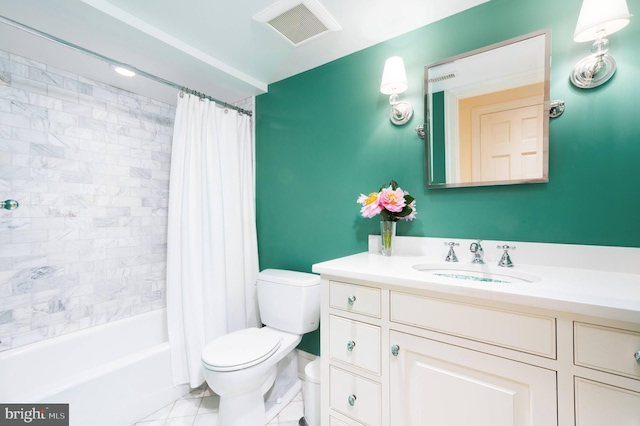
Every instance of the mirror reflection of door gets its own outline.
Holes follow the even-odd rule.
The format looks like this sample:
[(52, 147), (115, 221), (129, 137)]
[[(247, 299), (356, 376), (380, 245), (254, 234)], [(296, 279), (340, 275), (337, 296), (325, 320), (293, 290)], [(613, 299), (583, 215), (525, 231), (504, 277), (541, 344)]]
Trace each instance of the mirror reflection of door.
[(459, 130), (459, 176), (460, 182), (474, 183), (524, 179), (535, 179), (543, 177), (544, 138), (543, 134), (544, 112), (544, 85), (540, 83), (458, 100)]
[(541, 178), (543, 174), (543, 102), (541, 98), (531, 98), (475, 109), (472, 113), (472, 182), (480, 182), (504, 180), (529, 179)]

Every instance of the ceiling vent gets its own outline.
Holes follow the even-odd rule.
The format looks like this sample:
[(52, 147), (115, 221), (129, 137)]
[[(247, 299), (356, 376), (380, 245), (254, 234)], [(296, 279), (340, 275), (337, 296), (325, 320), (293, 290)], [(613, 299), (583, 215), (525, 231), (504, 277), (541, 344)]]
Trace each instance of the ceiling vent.
[(340, 26), (318, 1), (314, 0), (281, 0), (259, 13), (253, 16), (253, 19), (267, 24), (294, 45), (297, 46), (313, 38), (330, 31), (336, 31), (341, 30)]

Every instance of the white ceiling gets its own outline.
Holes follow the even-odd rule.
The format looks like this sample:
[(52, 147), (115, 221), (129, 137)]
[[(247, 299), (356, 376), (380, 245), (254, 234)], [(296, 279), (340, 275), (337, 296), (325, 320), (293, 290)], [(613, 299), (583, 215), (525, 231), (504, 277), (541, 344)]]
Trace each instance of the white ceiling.
[[(295, 46), (266, 24), (251, 18), (279, 0), (0, 0), (0, 15), (123, 63), (230, 103), (267, 91), (269, 84), (316, 67), (475, 6), (489, 0), (320, 0), (321, 4), (343, 29), (327, 33)], [(0, 48), (42, 62), (170, 103), (175, 103), (177, 90), (140, 77), (126, 78), (113, 73), (107, 63), (0, 22)], [(308, 0), (282, 0), (294, 6)]]

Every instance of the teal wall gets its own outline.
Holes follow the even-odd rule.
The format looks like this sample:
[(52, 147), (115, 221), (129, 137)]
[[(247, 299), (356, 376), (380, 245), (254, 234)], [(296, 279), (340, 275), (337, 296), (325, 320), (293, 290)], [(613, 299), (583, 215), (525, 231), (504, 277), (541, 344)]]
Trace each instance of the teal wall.
[[(630, 12), (635, 15), (627, 27), (611, 36), (611, 52), (618, 64), (618, 72), (605, 86), (587, 91), (574, 88), (568, 78), (574, 63), (590, 52), (590, 44), (571, 41), (582, 0), (493, 0), (475, 8), (269, 86), (269, 92), (256, 99), (257, 221), (261, 269), (270, 267), (309, 271), (314, 263), (367, 250), (367, 235), (379, 233), (378, 220), (359, 217), (358, 194), (374, 191), (393, 178), (416, 198), (418, 214), (416, 221), (398, 223), (397, 235), (484, 239), (640, 247), (640, 43), (640, 1), (628, 0)], [(423, 144), (413, 129), (423, 123), (423, 65), (543, 28), (552, 29), (551, 98), (567, 102), (564, 114), (550, 122), (550, 150), (549, 183), (543, 184), (426, 190), (424, 186)], [(401, 98), (414, 104), (414, 118), (404, 127), (393, 127), (388, 118), (388, 97), (378, 92), (384, 59), (395, 54), (404, 57), (410, 88)], [(300, 347), (312, 353), (319, 353), (318, 332), (306, 336)]]

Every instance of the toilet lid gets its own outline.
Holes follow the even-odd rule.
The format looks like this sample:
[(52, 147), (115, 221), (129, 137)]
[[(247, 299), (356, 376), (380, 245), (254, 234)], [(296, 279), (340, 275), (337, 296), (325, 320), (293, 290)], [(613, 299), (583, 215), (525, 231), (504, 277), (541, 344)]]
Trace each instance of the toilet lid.
[(259, 363), (273, 355), (281, 345), (281, 337), (273, 333), (263, 332), (257, 328), (248, 328), (224, 335), (214, 340), (205, 347), (201, 358), (208, 368), (215, 371), (231, 371), (250, 367)]

